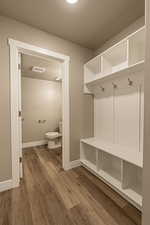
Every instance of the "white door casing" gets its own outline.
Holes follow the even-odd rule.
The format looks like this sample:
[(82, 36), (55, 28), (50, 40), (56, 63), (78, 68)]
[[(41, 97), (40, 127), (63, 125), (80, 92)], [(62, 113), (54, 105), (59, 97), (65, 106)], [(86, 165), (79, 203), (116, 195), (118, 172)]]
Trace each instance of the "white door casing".
[(22, 142), (21, 138), (22, 134), (21, 135), (22, 130), (21, 128), (22, 124), (21, 117), (19, 117), (19, 110), (21, 110), (21, 74), (19, 71), (18, 65), (20, 61), (19, 53), (24, 53), (32, 55), (39, 55), (43, 57), (46, 56), (57, 59), (61, 61), (63, 65), (62, 74), (63, 72), (62, 81), (62, 96), (63, 102), (62, 106), (63, 116), (62, 115), (63, 128), (62, 133), (63, 133), (62, 162), (64, 170), (70, 169), (71, 162), (70, 161), (70, 107), (69, 102), (70, 104), (69, 85), (69, 65), (70, 57), (50, 50), (41, 48), (33, 45), (11, 39), (8, 40), (10, 48), (10, 80), (11, 84), (10, 86), (11, 90), (10, 95), (11, 93), (11, 100), (10, 98), (11, 104), (11, 141), (12, 163), (12, 183), (13, 188), (19, 186), (20, 178), (22, 175), (22, 167), (20, 168), (20, 164), (19, 159), (22, 154)]
[(18, 113), (19, 113), (18, 117), (19, 135), (19, 149), (20, 155), (19, 159), (20, 167), (20, 178), (24, 177), (23, 176), (23, 172), (22, 157), (22, 108), (21, 93), (21, 53), (19, 53), (18, 56)]

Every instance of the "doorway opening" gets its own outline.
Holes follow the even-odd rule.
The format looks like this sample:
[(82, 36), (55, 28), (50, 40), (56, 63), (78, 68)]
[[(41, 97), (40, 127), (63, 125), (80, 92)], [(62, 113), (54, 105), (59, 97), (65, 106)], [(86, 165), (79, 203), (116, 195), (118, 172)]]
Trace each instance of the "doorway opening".
[[(68, 56), (55, 52), (40, 48), (36, 46), (31, 45), (21, 42), (9, 39), (10, 51), (10, 66), (11, 88), (11, 139), (12, 161), (12, 177), (13, 187), (19, 186), (20, 179), (23, 175), (22, 170), (22, 147), (25, 147), (30, 146), (31, 142), (26, 139), (23, 146), (22, 145), (22, 131), (26, 133), (27, 137), (23, 138), (29, 138), (29, 133), (32, 134), (32, 132), (28, 132), (28, 135), (25, 130), (22, 130), (22, 124), (26, 121), (22, 114), (22, 101), (21, 94), (22, 90), (21, 85), (21, 65), (22, 61), (21, 58), (21, 54), (24, 61), (41, 60), (54, 64), (58, 64), (61, 66), (59, 68), (60, 72), (56, 74), (51, 75), (51, 79), (55, 79), (55, 82), (59, 83), (61, 79), (62, 83), (62, 117), (56, 125), (51, 129), (47, 127), (43, 135), (44, 139), (35, 141), (37, 145), (44, 144), (39, 141), (45, 141), (45, 143), (48, 143), (49, 148), (62, 145), (62, 166), (64, 170), (70, 169), (70, 162), (69, 145), (70, 134), (69, 127), (70, 129), (69, 97), (69, 62), (70, 58)], [(43, 117), (35, 118), (37, 117), (33, 115), (35, 124), (48, 126), (47, 119)], [(45, 67), (41, 66), (36, 67), (34, 64), (30, 70), (33, 72), (32, 70), (45, 70)], [(52, 139), (52, 133), (50, 134), (49, 132), (57, 132), (58, 137)], [(43, 73), (43, 78), (48, 75)], [(33, 127), (30, 123), (29, 127), (33, 129)], [(53, 94), (49, 92), (49, 97)], [(29, 75), (33, 77), (33, 73)], [(40, 72), (37, 77), (40, 77)], [(37, 133), (38, 128), (35, 128)], [(25, 71), (25, 65), (24, 68)]]
[[(52, 156), (57, 155), (58, 163), (61, 169), (62, 167), (62, 103), (62, 62), (58, 60), (54, 59), (41, 58), (41, 57), (24, 54), (20, 54), (20, 65), (19, 71), (21, 74), (21, 99), (19, 108), (22, 113), (20, 121), (21, 125), (20, 128), (20, 135), (22, 135), (22, 143), (23, 155), (21, 152), (21, 159), (28, 150), (28, 157), (32, 150), (32, 155), (36, 153), (38, 154), (42, 154), (47, 150), (47, 156)], [(22, 163), (20, 163), (20, 176), (23, 177), (22, 168)], [(22, 159), (21, 162), (25, 162)]]

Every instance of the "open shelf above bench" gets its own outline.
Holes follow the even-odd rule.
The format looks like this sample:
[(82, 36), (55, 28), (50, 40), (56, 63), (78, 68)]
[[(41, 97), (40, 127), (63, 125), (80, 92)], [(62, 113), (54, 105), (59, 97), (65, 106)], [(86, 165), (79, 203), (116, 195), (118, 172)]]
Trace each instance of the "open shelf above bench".
[(122, 70), (117, 71), (112, 73), (106, 74), (102, 74), (102, 73), (94, 79), (90, 81), (85, 83), (86, 86), (93, 86), (98, 84), (103, 83), (111, 79), (115, 79), (121, 77), (129, 76), (134, 73), (140, 72), (144, 70), (144, 61), (141, 61), (136, 64), (128, 67)]
[(128, 62), (129, 60), (129, 66), (132, 65), (136, 64), (141, 61), (144, 61), (145, 55), (145, 28), (143, 28), (139, 30), (129, 37), (129, 51), (128, 55), (129, 59)]
[(102, 66), (101, 64), (102, 69), (102, 73), (104, 74), (108, 74), (113, 73), (117, 71), (121, 70), (127, 67), (128, 67), (128, 59), (127, 54), (128, 56), (127, 47), (127, 41), (123, 41), (114, 46), (110, 49), (106, 51), (106, 52), (102, 54)]
[(115, 79), (119, 77), (129, 76), (134, 73), (142, 71), (144, 67), (145, 49), (145, 27), (143, 27), (137, 31), (118, 43), (96, 57), (85, 64), (84, 69), (84, 92), (87, 93), (92, 93), (92, 91), (88, 88), (92, 85), (99, 85), (99, 84), (110, 80), (111, 79)]

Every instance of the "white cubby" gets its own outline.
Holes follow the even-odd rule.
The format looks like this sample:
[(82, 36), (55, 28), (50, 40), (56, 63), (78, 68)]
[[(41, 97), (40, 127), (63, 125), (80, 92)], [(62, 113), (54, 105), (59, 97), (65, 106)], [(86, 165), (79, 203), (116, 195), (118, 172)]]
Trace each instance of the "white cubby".
[(81, 156), (81, 161), (86, 165), (90, 166), (90, 168), (94, 170), (95, 172), (97, 168), (96, 157), (97, 159), (96, 153), (97, 155), (96, 149), (84, 143), (81, 143), (82, 146), (81, 147), (82, 149), (81, 154), (80, 158)]
[(96, 79), (101, 71), (101, 57), (99, 56), (96, 57), (84, 65), (84, 75), (85, 73), (84, 82), (86, 83)]
[(110, 154), (106, 153), (102, 151), (99, 151), (99, 155), (97, 165), (98, 163), (98, 175), (107, 182), (112, 185), (112, 183), (115, 188), (121, 189), (122, 182), (121, 184), (122, 178), (122, 160)]
[(130, 37), (129, 40), (129, 65), (132, 65), (136, 64), (141, 61), (144, 61), (145, 55), (145, 29), (143, 28), (137, 32)]
[(98, 172), (101, 171), (101, 170), (103, 166), (103, 154), (101, 150), (98, 150), (97, 153), (97, 170)]
[(143, 68), (145, 52), (145, 27), (142, 27), (142, 28), (127, 37), (126, 38), (110, 48), (85, 64), (84, 69), (84, 87), (85, 85), (84, 92), (87, 93), (92, 93), (91, 89), (89, 92), (90, 86), (91, 85), (93, 86), (100, 85), (100, 81), (102, 84), (105, 80), (112, 79), (113, 79), (117, 77), (120, 77), (134, 73), (139, 71), (140, 72)]
[(122, 187), (127, 195), (131, 197), (131, 199), (136, 200), (136, 202), (140, 205), (142, 205), (142, 168), (139, 167), (125, 161), (123, 163), (123, 180)]
[(105, 182), (111, 187), (115, 189), (120, 194), (128, 200), (136, 207), (141, 210), (142, 204), (142, 168), (137, 166), (122, 159), (113, 155), (113, 152), (109, 153), (103, 151), (99, 148), (97, 148), (90, 143), (84, 143), (89, 139), (82, 139), (81, 142), (81, 146), (80, 151), (81, 159), (80, 159), (83, 166), (88, 169)]
[(125, 161), (123, 163), (123, 172), (124, 170), (123, 177), (123, 189), (130, 189), (137, 193), (137, 194), (142, 195), (142, 168), (139, 167)]
[(127, 51), (127, 41), (122, 41), (124, 42), (121, 42), (107, 51), (102, 55), (102, 73), (107, 74), (116, 72), (125, 68), (128, 66)]
[(104, 152), (102, 154), (102, 166), (101, 168), (102, 172), (103, 172), (114, 179), (120, 182), (121, 182), (121, 159), (118, 158), (114, 156)]

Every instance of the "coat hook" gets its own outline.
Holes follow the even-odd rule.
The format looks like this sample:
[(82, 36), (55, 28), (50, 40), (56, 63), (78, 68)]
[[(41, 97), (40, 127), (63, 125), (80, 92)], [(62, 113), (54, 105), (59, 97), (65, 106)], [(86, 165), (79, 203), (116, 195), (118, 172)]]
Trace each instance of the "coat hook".
[(105, 88), (101, 86), (100, 87), (102, 92), (106, 91), (105, 90)]
[(113, 83), (112, 84), (114, 89), (118, 88), (117, 87), (117, 84)]
[(131, 78), (128, 78), (128, 79), (128, 85), (131, 86), (133, 85), (133, 81), (129, 79)]

